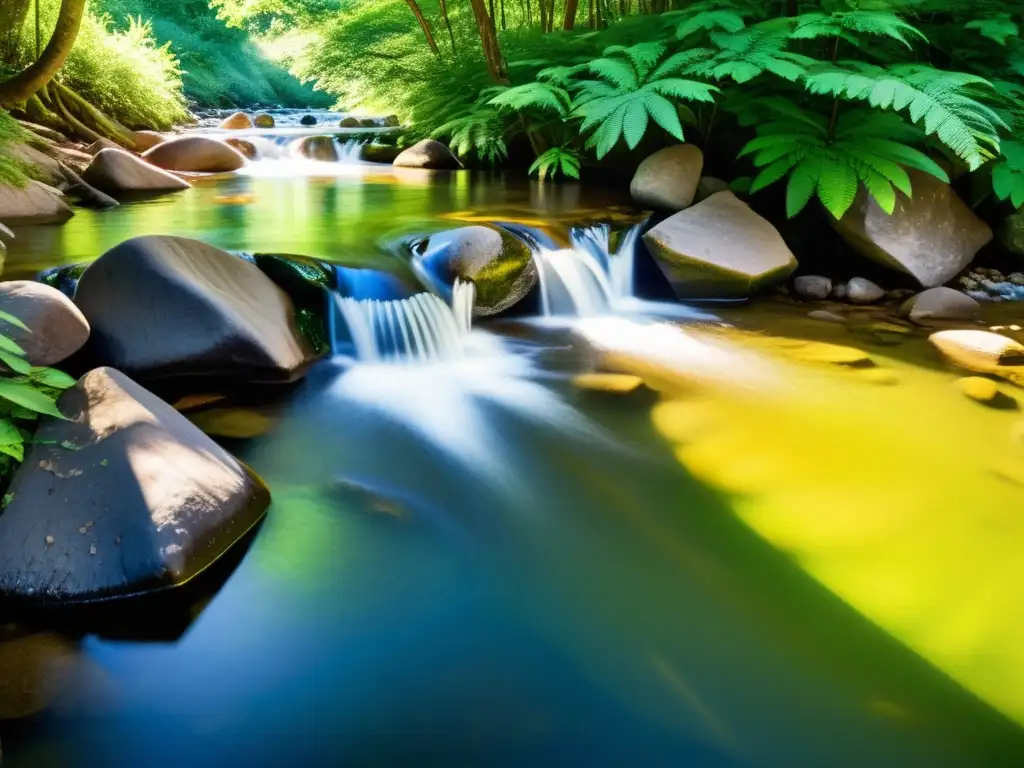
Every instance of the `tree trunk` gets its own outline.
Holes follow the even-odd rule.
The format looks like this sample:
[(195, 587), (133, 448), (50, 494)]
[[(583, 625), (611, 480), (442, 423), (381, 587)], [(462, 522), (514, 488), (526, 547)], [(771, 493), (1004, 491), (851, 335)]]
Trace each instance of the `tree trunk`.
[(506, 23), (505, 0), (500, 0), (501, 27), (504, 32), (507, 28)]
[(433, 53), (439, 55), (440, 52), (428, 22), (418, 4), (417, 0), (405, 0), (416, 19), (426, 38), (428, 45)]
[(566, 0), (565, 11), (563, 22), (563, 29), (567, 31), (574, 29), (578, 5), (578, 0)]
[(525, 4), (526, 14), (526, 21), (527, 27), (532, 27), (532, 17), (531, 0), (526, 0)]
[(476, 19), (478, 29), (489, 74), (498, 83), (507, 84), (508, 80), (495, 29), (483, 0), (470, 0), (471, 5)]
[(33, 64), (12, 78), (0, 84), (0, 106), (10, 106), (26, 101), (48, 83), (62, 66), (73, 46), (79, 30), (85, 11), (86, 0), (62, 0), (61, 6), (54, 33), (42, 54)]
[(447, 0), (440, 0), (440, 8), (443, 20), (448, 32), (450, 38), (453, 58), (456, 55), (456, 47), (455, 40), (447, 8)]
[(17, 63), (20, 38), (28, 12), (30, 0), (0, 0), (0, 62), (12, 65)]
[(541, 30), (543, 32), (547, 32), (547, 23), (546, 4), (546, 0), (538, 0)]

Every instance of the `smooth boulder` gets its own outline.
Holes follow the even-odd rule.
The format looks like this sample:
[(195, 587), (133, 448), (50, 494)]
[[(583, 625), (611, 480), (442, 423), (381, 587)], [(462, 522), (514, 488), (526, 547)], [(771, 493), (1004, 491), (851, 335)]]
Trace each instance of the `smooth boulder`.
[(827, 299), (832, 290), (832, 282), (830, 278), (818, 275), (804, 275), (794, 279), (794, 292), (802, 299), (821, 301)]
[(258, 113), (253, 118), (253, 125), (257, 128), (265, 129), (274, 128), (276, 123), (275, 122), (274, 117), (267, 113)]
[(339, 127), (344, 128), (356, 128), (360, 127), (360, 123), (359, 119), (351, 116), (347, 116), (339, 121)]
[(980, 312), (980, 304), (974, 299), (962, 292), (951, 288), (940, 286), (919, 293), (904, 302), (900, 307), (899, 314), (914, 321), (918, 321), (934, 319), (969, 320), (976, 318)]
[(225, 143), (235, 149), (248, 159), (251, 160), (257, 158), (257, 150), (255, 144), (249, 140), (241, 138), (232, 137), (225, 139)]
[(10, 483), (9, 502), (0, 515), (0, 596), (43, 604), (71, 604), (135, 596), (184, 584), (207, 569), (259, 522), (269, 504), (269, 493), (264, 483), (173, 408), (119, 371), (102, 367), (88, 373), (59, 399), (58, 406), (68, 420), (44, 417), (26, 459)]
[(456, 170), (462, 167), (460, 162), (446, 145), (431, 139), (425, 139), (401, 152), (393, 162), (393, 166), (438, 170)]
[(89, 156), (94, 156), (102, 150), (107, 148), (118, 149), (125, 149), (119, 144), (111, 140), (102, 137), (88, 146), (85, 151)]
[(847, 284), (846, 295), (847, 300), (851, 303), (861, 305), (866, 305), (876, 303), (885, 297), (885, 291), (880, 286), (865, 278), (855, 277), (850, 279)]
[(450, 303), (455, 279), (474, 282), (475, 292), (474, 316), (489, 316), (505, 311), (520, 301), (532, 290), (538, 279), (537, 271), (529, 250), (523, 243), (507, 234), (484, 226), (469, 226), (434, 234), (414, 247), (412, 263), (413, 270), (423, 285)]
[(0, 184), (0, 221), (10, 225), (31, 224), (57, 224), (65, 222), (75, 214), (68, 205), (59, 190), (35, 180), (31, 180), (23, 187)]
[(144, 152), (152, 147), (167, 141), (167, 137), (160, 133), (153, 131), (144, 130), (134, 132), (135, 146), (135, 150), (139, 152)]
[(150, 164), (123, 149), (104, 148), (97, 153), (82, 176), (83, 180), (91, 186), (102, 191), (115, 196), (121, 193), (144, 192), (170, 192), (189, 188), (190, 184), (174, 175)]
[(294, 306), (289, 297), (254, 264), (198, 240), (167, 236), (135, 237), (106, 252), (81, 275), (74, 298), (93, 330), (85, 352), (95, 365), (110, 365), (144, 381), (179, 376), (212, 376), (244, 381), (283, 382), (298, 379), (317, 355), (299, 331)]
[(630, 185), (630, 193), (635, 203), (640, 207), (675, 212), (690, 206), (697, 191), (703, 165), (703, 155), (699, 148), (690, 144), (679, 144), (662, 149), (644, 159), (636, 170)]
[(909, 170), (913, 191), (912, 199), (899, 193), (893, 214), (889, 215), (861, 188), (853, 205), (840, 221), (833, 220), (833, 225), (848, 243), (861, 254), (892, 268), (912, 275), (924, 287), (936, 287), (949, 281), (969, 265), (978, 251), (993, 238), (992, 230), (964, 204), (950, 186), (928, 174)]
[(1024, 346), (1009, 338), (993, 332), (980, 330), (949, 330), (933, 333), (928, 340), (944, 355), (953, 362), (967, 369), (982, 372), (988, 372), (1002, 366), (1017, 366), (1024, 365)]
[(241, 130), (248, 129), (253, 127), (253, 122), (246, 113), (240, 111), (234, 113), (225, 119), (219, 124), (219, 128), (229, 130)]
[(305, 114), (300, 120), (300, 124), (304, 126), (312, 126), (317, 124), (317, 118), (310, 114)]
[(143, 153), (143, 158), (154, 165), (170, 171), (193, 172), (228, 172), (238, 170), (246, 164), (246, 158), (235, 149), (222, 141), (203, 136), (184, 136), (167, 141), (152, 148)]
[(381, 144), (369, 143), (363, 145), (360, 149), (360, 158), (365, 161), (369, 162), (389, 164), (393, 163), (400, 153), (397, 147)]
[(25, 350), (25, 358), (34, 366), (52, 366), (71, 356), (85, 344), (90, 334), (90, 327), (82, 313), (72, 301), (57, 289), (34, 281), (15, 280), (0, 283), (0, 311), (13, 316), (27, 326), (28, 331), (6, 321), (0, 321), (0, 331)]
[(776, 229), (730, 191), (723, 191), (666, 219), (645, 234), (643, 240), (678, 298), (743, 298), (784, 281), (797, 267), (796, 259)]
[(299, 140), (294, 150), (304, 158), (325, 162), (338, 162), (337, 146), (332, 136), (308, 136)]

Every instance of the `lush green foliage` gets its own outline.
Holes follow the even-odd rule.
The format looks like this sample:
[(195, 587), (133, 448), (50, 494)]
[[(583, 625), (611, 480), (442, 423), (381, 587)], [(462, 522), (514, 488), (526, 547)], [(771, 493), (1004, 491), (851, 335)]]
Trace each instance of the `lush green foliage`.
[[(0, 184), (5, 184), (21, 186), (27, 182), (26, 170), (21, 162), (4, 151), (4, 147), (26, 138), (26, 131), (19, 126), (16, 121), (5, 112), (0, 109)], [(0, 240), (0, 254), (4, 248)], [(0, 234), (4, 233), (0, 229)]]
[[(33, 439), (28, 427), (42, 414), (64, 419), (56, 405), (56, 399), (62, 391), (75, 384), (75, 380), (63, 372), (50, 368), (32, 366), (25, 358), (25, 351), (6, 334), (0, 333), (0, 476), (8, 476), (16, 464), (24, 460), (25, 444)], [(5, 312), (0, 312), (0, 322), (28, 330), (20, 320)]]

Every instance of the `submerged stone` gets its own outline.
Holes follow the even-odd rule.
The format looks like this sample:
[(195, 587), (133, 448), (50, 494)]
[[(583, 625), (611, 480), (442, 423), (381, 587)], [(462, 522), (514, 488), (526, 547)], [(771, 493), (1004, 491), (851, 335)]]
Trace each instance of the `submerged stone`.
[(474, 225), (433, 234), (415, 246), (412, 262), (413, 270), (424, 286), (450, 302), (455, 279), (474, 282), (476, 290), (474, 316), (489, 316), (505, 311), (523, 299), (537, 283), (537, 270), (530, 251), (522, 242), (508, 234), (485, 226)]
[(846, 297), (849, 302), (860, 305), (866, 305), (875, 303), (881, 300), (885, 295), (885, 291), (875, 283), (865, 278), (855, 277), (847, 282), (846, 291)]
[(572, 380), (573, 385), (581, 389), (609, 394), (624, 395), (633, 393), (643, 386), (643, 381), (639, 376), (624, 374), (595, 372), (576, 375)]
[(67, 421), (44, 416), (26, 460), (11, 482), (9, 502), (0, 515), (0, 595), (36, 603), (76, 603), (132, 596), (181, 585), (207, 569), (260, 521), (269, 503), (269, 492), (261, 481), (178, 412), (117, 370), (102, 368), (89, 372), (57, 402)]
[(1000, 392), (995, 382), (990, 379), (978, 376), (971, 376), (958, 379), (954, 382), (955, 387), (965, 395), (971, 399), (984, 404), (993, 404), (1000, 396)]
[(744, 298), (784, 281), (797, 266), (796, 260), (777, 230), (732, 193), (726, 190), (666, 219), (645, 234), (643, 240), (679, 298)]
[(807, 314), (810, 319), (841, 324), (845, 324), (847, 322), (845, 317), (837, 313), (825, 310), (815, 310)]
[(919, 293), (909, 299), (900, 307), (899, 314), (914, 321), (920, 321), (932, 319), (962, 319), (967, 320), (976, 318), (980, 312), (980, 304), (974, 299), (962, 292), (951, 288), (940, 286)]

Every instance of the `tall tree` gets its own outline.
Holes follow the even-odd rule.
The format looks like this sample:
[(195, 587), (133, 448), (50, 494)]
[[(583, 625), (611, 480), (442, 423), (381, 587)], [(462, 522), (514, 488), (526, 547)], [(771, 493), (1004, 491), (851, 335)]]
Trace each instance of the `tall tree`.
[(442, 17), (450, 38), (452, 50), (452, 55), (456, 56), (456, 45), (451, 23), (450, 20), (447, 7), (447, 0), (439, 0)]
[(507, 84), (508, 80), (505, 65), (501, 53), (493, 21), (488, 12), (483, 0), (470, 0), (476, 21), (489, 74), (495, 82)]
[(428, 45), (432, 52), (439, 55), (440, 52), (428, 22), (419, 6), (417, 0), (405, 0), (416, 19), (426, 38)]
[(566, 0), (564, 17), (563, 22), (563, 29), (567, 31), (573, 29), (575, 25), (575, 21), (578, 7), (578, 0)]
[(62, 0), (61, 5), (53, 35), (39, 58), (24, 70), (5, 82), (0, 82), (0, 106), (9, 107), (26, 101), (46, 86), (61, 67), (72, 50), (85, 13), (86, 0)]
[(31, 0), (0, 0), (0, 62), (11, 64), (16, 62), (21, 34), (28, 12)]

